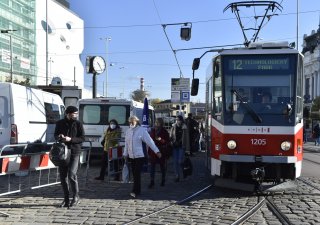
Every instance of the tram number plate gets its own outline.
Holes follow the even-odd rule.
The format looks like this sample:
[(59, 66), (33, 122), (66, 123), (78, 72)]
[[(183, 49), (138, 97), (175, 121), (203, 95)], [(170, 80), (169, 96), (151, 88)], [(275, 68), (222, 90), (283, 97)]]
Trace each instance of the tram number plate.
[(254, 145), (262, 146), (266, 145), (267, 141), (266, 143), (266, 139), (251, 139), (251, 144)]

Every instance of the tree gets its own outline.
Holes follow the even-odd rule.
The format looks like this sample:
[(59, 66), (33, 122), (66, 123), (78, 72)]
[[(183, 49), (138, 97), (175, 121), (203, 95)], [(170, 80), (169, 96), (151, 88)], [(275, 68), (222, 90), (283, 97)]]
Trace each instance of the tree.
[(161, 102), (162, 102), (162, 100), (158, 98), (154, 99), (152, 99), (150, 100), (150, 104), (154, 106), (155, 105)]
[(146, 91), (143, 91), (139, 89), (136, 90), (131, 93), (131, 97), (134, 101), (143, 102), (144, 102), (144, 99), (149, 96), (151, 95)]

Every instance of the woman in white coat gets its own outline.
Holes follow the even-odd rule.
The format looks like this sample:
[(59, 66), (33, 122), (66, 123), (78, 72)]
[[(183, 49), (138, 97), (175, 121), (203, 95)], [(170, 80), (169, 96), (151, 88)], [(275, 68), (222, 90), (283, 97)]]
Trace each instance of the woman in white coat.
[(134, 182), (132, 192), (129, 194), (134, 198), (141, 193), (141, 172), (143, 164), (145, 161), (145, 155), (142, 144), (143, 142), (153, 150), (159, 158), (161, 158), (161, 154), (159, 150), (150, 136), (146, 128), (140, 126), (139, 119), (135, 116), (130, 116), (129, 119), (130, 128), (127, 131), (125, 137), (125, 148), (123, 156), (127, 159), (128, 157), (131, 162)]

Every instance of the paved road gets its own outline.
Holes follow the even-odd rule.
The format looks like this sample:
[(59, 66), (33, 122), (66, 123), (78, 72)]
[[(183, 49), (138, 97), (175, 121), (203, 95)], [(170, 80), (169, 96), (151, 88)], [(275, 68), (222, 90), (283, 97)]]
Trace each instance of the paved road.
[[(0, 211), (9, 214), (9, 218), (0, 214), (0, 225), (17, 225), (75, 224), (86, 224), (90, 225), (111, 224), (124, 224), (158, 210), (170, 206), (167, 210), (136, 222), (132, 224), (230, 224), (234, 221), (251, 206), (257, 201), (256, 196), (245, 193), (237, 192), (214, 187), (195, 198), (190, 202), (180, 205), (172, 205), (178, 201), (211, 184), (212, 180), (205, 168), (205, 153), (199, 152), (192, 159), (194, 167), (194, 172), (192, 176), (185, 179), (175, 184), (171, 163), (169, 162), (166, 186), (160, 188), (160, 173), (158, 173), (155, 188), (151, 190), (147, 188), (149, 177), (148, 173), (143, 173), (142, 195), (136, 199), (131, 198), (129, 194), (132, 184), (126, 184), (119, 182), (102, 182), (92, 179), (99, 174), (99, 167), (90, 168), (87, 186), (82, 182), (80, 189), (81, 203), (77, 206), (70, 209), (56, 207), (62, 200), (63, 195), (60, 185), (25, 191), (20, 194), (11, 195), (0, 198), (1, 203)], [(274, 200), (294, 224), (320, 224), (320, 192), (298, 181), (298, 186), (296, 190), (286, 192), (283, 194), (274, 196)], [(273, 214), (264, 206), (261, 211), (252, 217), (246, 224), (280, 224)], [(304, 148), (320, 152), (320, 148), (312, 143), (306, 143)], [(310, 179), (316, 186), (320, 187), (320, 179)], [(2, 177), (0, 182), (4, 182)]]
[[(80, 187), (80, 193), (81, 201), (79, 205), (69, 209), (56, 207), (64, 199), (60, 185), (51, 186), (33, 190), (24, 191), (20, 194), (10, 195), (0, 198), (1, 204), (0, 212), (9, 213), (9, 217), (0, 214), (0, 225), (37, 224), (41, 225), (50, 224), (122, 224), (167, 206), (188, 196), (208, 185), (212, 182), (207, 172), (204, 168), (204, 163), (205, 153), (200, 152), (192, 159), (194, 166), (194, 171), (193, 175), (182, 180), (178, 183), (174, 182), (174, 177), (171, 163), (169, 162), (167, 179), (165, 187), (160, 187), (160, 173), (157, 174), (155, 188), (151, 190), (147, 188), (149, 181), (149, 174), (144, 172), (142, 180), (142, 194), (136, 199), (131, 198), (129, 195), (132, 185), (114, 181), (110, 182), (104, 181), (104, 182), (93, 180), (99, 174), (99, 167), (90, 168), (89, 172), (87, 185), (82, 184)], [(0, 182), (5, 182), (3, 178)], [(176, 219), (175, 223), (180, 223)]]

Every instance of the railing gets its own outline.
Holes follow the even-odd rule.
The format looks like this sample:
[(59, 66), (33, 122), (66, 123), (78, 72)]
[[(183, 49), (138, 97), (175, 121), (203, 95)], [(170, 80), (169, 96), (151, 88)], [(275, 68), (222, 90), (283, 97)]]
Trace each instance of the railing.
[(110, 181), (110, 176), (113, 175), (121, 175), (124, 162), (123, 155), (123, 150), (124, 146), (120, 146), (113, 148), (109, 148), (108, 153), (108, 163), (107, 170), (108, 181)]
[[(0, 150), (0, 182), (2, 183), (0, 191), (0, 196), (4, 196), (10, 194), (22, 192), (23, 190), (27, 190), (40, 188), (60, 184), (58, 168), (49, 160), (49, 152), (53, 142), (51, 143), (31, 143), (11, 145), (5, 145)], [(89, 162), (92, 145), (90, 141), (90, 147), (84, 148), (81, 149), (80, 162), (80, 166), (86, 162), (85, 176), (84, 174), (85, 185), (87, 185), (88, 178)], [(5, 180), (7, 180), (7, 187), (4, 186)], [(0, 212), (2, 214), (6, 216), (10, 215)], [(13, 188), (14, 184), (18, 187)], [(55, 173), (51, 173), (53, 169)], [(27, 180), (27, 184), (23, 183)]]

